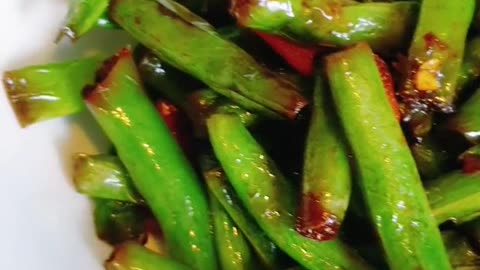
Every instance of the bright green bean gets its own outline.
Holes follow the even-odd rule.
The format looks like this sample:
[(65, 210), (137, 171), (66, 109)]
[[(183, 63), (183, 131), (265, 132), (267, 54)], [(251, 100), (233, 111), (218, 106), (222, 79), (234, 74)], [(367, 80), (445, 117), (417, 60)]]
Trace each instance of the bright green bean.
[(144, 94), (130, 50), (124, 49), (106, 63), (98, 75), (99, 79), (97, 86), (85, 89), (84, 94), (85, 101), (93, 115), (112, 142), (116, 148), (119, 157), (129, 172), (135, 186), (143, 197), (163, 229), (170, 254), (176, 259), (195, 269), (206, 270), (213, 270), (217, 268), (212, 236), (210, 232), (210, 223), (207, 200), (194, 171), (180, 148), (176, 143), (164, 121), (160, 118), (154, 106)]
[(451, 269), (437, 226), (432, 214), (413, 158), (401, 128), (390, 106), (378, 68), (375, 61), (375, 57), (368, 44), (362, 43), (343, 51), (327, 56), (326, 68), (334, 101), (356, 161), (359, 175), (358, 182), (366, 203), (370, 219), (381, 240), (386, 257), (391, 269), (396, 270), (420, 269), (433, 270)]
[(215, 153), (227, 175), (230, 182), (245, 206), (268, 236), (286, 253), (307, 269), (354, 269), (358, 270), (370, 269), (360, 257), (338, 240), (327, 241), (322, 243), (303, 237), (294, 230), (295, 196), (289, 183), (281, 174), (273, 162), (254, 139), (238, 118), (234, 116), (217, 114), (212, 116), (207, 123), (210, 137)]

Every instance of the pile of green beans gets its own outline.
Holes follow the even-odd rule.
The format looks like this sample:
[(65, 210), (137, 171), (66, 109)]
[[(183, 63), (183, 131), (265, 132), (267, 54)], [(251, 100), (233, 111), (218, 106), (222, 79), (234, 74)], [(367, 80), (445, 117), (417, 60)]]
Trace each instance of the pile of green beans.
[(96, 154), (79, 153), (74, 156), (73, 184), (76, 190), (91, 199), (97, 236), (115, 249), (104, 265), (109, 270), (197, 269), (202, 270), (278, 270), (297, 269), (320, 270), (425, 270), (480, 269), (480, 37), (475, 26), (476, 1), (426, 0), (421, 1), (287, 0), (232, 0), (199, 1), (183, 0), (82, 0), (74, 3), (58, 39), (65, 36), (75, 41), (100, 28), (126, 32), (139, 42), (135, 50), (127, 44), (117, 54), (33, 66), (4, 72), (3, 81), (7, 95), (21, 127), (82, 112), (90, 113), (114, 146), (112, 152)]

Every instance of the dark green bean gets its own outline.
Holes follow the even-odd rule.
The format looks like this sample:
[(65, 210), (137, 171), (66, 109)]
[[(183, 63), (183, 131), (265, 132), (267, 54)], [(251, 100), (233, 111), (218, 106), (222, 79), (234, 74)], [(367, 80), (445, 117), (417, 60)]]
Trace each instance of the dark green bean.
[(463, 61), (460, 72), (460, 76), (457, 81), (457, 92), (461, 93), (480, 77), (480, 37), (475, 37), (466, 44), (465, 53)]
[(450, 118), (447, 124), (447, 128), (452, 131), (461, 135), (469, 142), (475, 144), (480, 142), (480, 89), (477, 89), (473, 96), (468, 99), (467, 102), (460, 107), (458, 113)]
[(140, 241), (145, 231), (145, 221), (147, 217), (147, 211), (142, 207), (129, 203), (117, 201), (100, 199), (94, 199), (94, 219), (97, 236), (104, 241), (112, 245), (116, 245), (124, 242), (130, 240)]
[[(162, 4), (149, 0), (113, 0), (110, 7), (110, 15), (115, 21), (163, 60), (202, 81), (212, 89), (229, 98), (246, 109), (273, 117), (280, 115), (293, 120), (301, 110), (308, 102), (299, 93), (296, 85), (282, 77), (275, 75), (260, 65), (244, 51), (234, 44), (223, 39), (209, 28), (205, 26), (205, 22), (194, 20), (185, 20), (191, 14), (181, 6), (168, 0), (163, 0)], [(174, 12), (163, 4), (169, 3), (178, 11)]]
[(416, 162), (417, 167), (421, 175), (425, 179), (433, 179), (439, 176), (443, 173), (448, 169), (449, 155), (432, 137), (428, 137), (422, 140), (424, 141), (414, 143), (411, 147), (412, 154)]

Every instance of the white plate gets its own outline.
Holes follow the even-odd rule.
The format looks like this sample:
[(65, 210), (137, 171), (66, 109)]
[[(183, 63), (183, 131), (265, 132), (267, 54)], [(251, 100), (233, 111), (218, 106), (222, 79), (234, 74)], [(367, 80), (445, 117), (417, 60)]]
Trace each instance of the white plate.
[[(87, 199), (75, 192), (71, 184), (70, 156), (79, 151), (93, 153), (106, 148), (107, 142), (102, 133), (87, 113), (67, 118), (44, 122), (25, 129), (20, 128), (8, 103), (3, 87), (0, 87), (0, 237), (0, 269), (29, 270), (45, 269), (52, 270), (92, 270), (103, 269), (102, 264), (109, 251), (107, 247), (95, 238), (90, 206)], [(64, 59), (71, 59), (94, 53), (100, 49), (112, 52), (130, 41), (122, 33), (100, 32), (94, 33), (74, 46), (65, 41), (58, 46), (52, 43), (67, 13), (67, 0), (0, 0), (0, 72), (33, 64), (41, 64)]]

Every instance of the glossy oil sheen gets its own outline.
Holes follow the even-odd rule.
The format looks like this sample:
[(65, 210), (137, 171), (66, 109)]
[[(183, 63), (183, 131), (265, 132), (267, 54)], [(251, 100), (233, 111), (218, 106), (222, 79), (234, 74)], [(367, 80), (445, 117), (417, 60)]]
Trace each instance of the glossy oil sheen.
[(214, 115), (207, 121), (211, 141), (217, 157), (226, 173), (230, 182), (245, 206), (268, 236), (286, 253), (307, 269), (354, 269), (358, 270), (370, 269), (360, 257), (338, 240), (320, 243), (302, 236), (294, 230), (295, 219), (294, 215), (296, 206), (295, 197), (289, 182), (284, 178), (262, 148), (258, 144), (236, 116), (225, 115)]
[[(457, 94), (457, 80), (460, 73), (467, 33), (471, 24), (475, 9), (475, 0), (452, 1), (448, 0), (426, 0), (421, 2), (421, 9), (414, 37), (409, 52), (407, 76), (404, 86), (401, 93), (405, 103), (409, 106), (408, 110), (429, 110), (434, 109), (446, 112), (453, 111), (453, 103)], [(437, 80), (440, 85), (439, 89), (429, 92), (418, 90), (415, 85), (415, 77), (421, 64), (434, 59), (440, 61), (440, 65), (438, 69)]]
[(292, 0), (273, 1), (269, 0), (235, 0), (232, 11), (243, 26), (274, 34), (280, 34), (298, 39), (305, 42), (337, 46), (348, 46), (362, 41), (370, 43), (376, 50), (386, 52), (399, 48), (409, 37), (416, 19), (417, 3), (407, 1), (398, 3), (357, 3), (350, 1), (338, 1), (312, 0), (308, 1)]
[(459, 171), (458, 172), (454, 172), (432, 181), (426, 187), (428, 198), (435, 217), (439, 225), (449, 220), (459, 224), (473, 219), (480, 216), (480, 173), (467, 174)]
[(222, 270), (246, 270), (255, 269), (255, 257), (244, 235), (239, 228), (228, 215), (214, 196), (212, 196), (210, 202), (214, 224), (215, 237), (220, 264)]
[(186, 159), (170, 132), (153, 105), (144, 94), (129, 50), (123, 50), (116, 58), (105, 79), (95, 89), (84, 92), (87, 105), (100, 125), (117, 149), (118, 155), (129, 172), (136, 187), (161, 225), (166, 237), (166, 241), (174, 258), (196, 269), (203, 270), (213, 270), (217, 268), (212, 236), (210, 231), (207, 199), (200, 186), (200, 182), (191, 166)]
[(212, 193), (232, 219), (238, 226), (245, 236), (249, 241), (260, 260), (267, 269), (277, 269), (281, 264), (283, 254), (280, 250), (270, 239), (262, 229), (258, 225), (249, 212), (243, 207), (241, 202), (233, 189), (226, 179), (225, 173), (219, 168), (214, 168), (204, 172), (203, 174), (210, 192)]
[(453, 131), (463, 135), (467, 141), (475, 144), (480, 142), (480, 89), (477, 89), (473, 96), (464, 104), (460, 107), (458, 113), (452, 117), (448, 122), (448, 128)]
[(84, 194), (90, 197), (99, 198), (136, 203), (142, 203), (143, 200), (134, 187), (131, 179), (126, 169), (118, 158), (118, 157), (106, 155), (95, 155), (77, 154), (74, 159), (74, 166), (73, 179), (77, 192)]
[(81, 91), (85, 85), (93, 82), (95, 73), (101, 62), (97, 59), (84, 59), (73, 61), (44, 65), (33, 66), (11, 71), (7, 71), (3, 76), (3, 81), (8, 97), (20, 123), (24, 127), (39, 122), (55, 118), (67, 116), (81, 111), (85, 108), (81, 96)]
[[(111, 3), (110, 10), (111, 17), (128, 32), (162, 59), (177, 68), (192, 75), (206, 84), (212, 89), (230, 98), (250, 110), (259, 112), (269, 115), (276, 114), (293, 119), (307, 103), (307, 100), (300, 95), (296, 86), (292, 82), (274, 74), (258, 64), (255, 60), (244, 51), (232, 43), (223, 39), (215, 33), (198, 28), (189, 21), (164, 6), (153, 1), (145, 0), (116, 0)], [(161, 3), (169, 1), (165, 0)]]
[(401, 128), (392, 111), (380, 77), (373, 53), (367, 44), (363, 43), (327, 57), (326, 67), (334, 101), (349, 142), (352, 148), (358, 169), (360, 186), (369, 211), (370, 218), (381, 240), (390, 267), (394, 270), (438, 270), (451, 269), (441, 239), (437, 225), (432, 215), (415, 163), (403, 134)]

